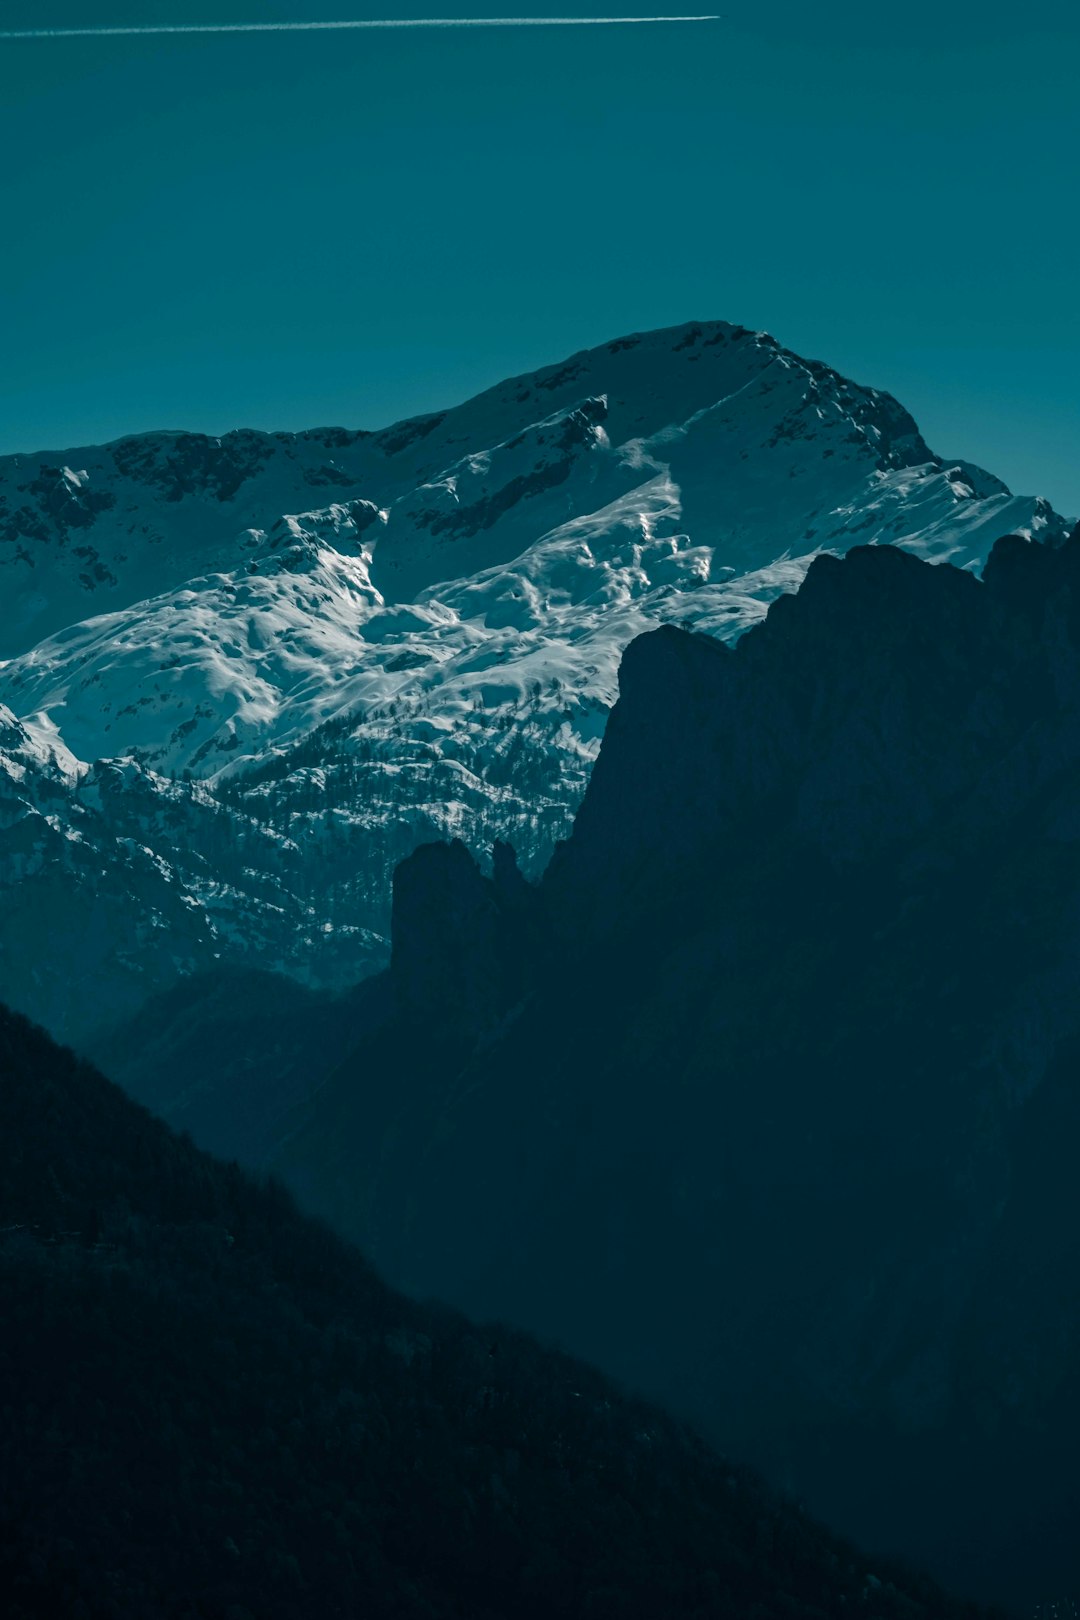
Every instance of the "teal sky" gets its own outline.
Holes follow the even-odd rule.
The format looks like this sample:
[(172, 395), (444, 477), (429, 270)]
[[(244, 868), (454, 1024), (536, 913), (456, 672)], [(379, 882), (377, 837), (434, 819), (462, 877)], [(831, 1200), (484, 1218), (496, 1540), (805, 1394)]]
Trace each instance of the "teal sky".
[[(0, 451), (67, 446), (152, 427), (382, 425), (623, 332), (704, 317), (740, 321), (900, 397), (937, 450), (983, 462), (1019, 490), (1047, 494), (1067, 513), (1080, 513), (1080, 96), (1080, 8), (1072, 4), (908, 0), (904, 6), (719, 2), (726, 19), (703, 27), (275, 35), (1, 42)], [(4, 28), (424, 14), (323, 0), (1, 0)]]

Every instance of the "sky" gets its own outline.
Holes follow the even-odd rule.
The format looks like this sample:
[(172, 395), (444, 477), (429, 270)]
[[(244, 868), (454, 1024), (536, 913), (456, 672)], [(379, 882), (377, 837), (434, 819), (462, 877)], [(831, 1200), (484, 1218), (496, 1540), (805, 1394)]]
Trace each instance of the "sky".
[[(661, 27), (257, 34), (0, 42), (0, 221), (0, 452), (78, 446), (149, 428), (303, 427), (331, 423), (371, 427), (459, 400), (500, 379), (625, 333), (699, 318), (736, 320), (902, 399), (939, 453), (979, 461), (1021, 492), (1046, 494), (1068, 515), (1080, 515), (1080, 96), (1080, 6), (909, 0), (902, 6), (719, 0), (720, 23)], [(294, 20), (423, 15), (423, 11), (335, 0), (0, 0), (2, 28)]]

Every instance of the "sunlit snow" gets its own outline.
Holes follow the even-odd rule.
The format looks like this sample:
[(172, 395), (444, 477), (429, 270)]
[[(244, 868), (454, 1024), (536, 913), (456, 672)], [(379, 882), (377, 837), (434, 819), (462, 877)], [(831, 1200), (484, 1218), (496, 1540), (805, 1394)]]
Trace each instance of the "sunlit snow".
[[(455, 832), (477, 845), (505, 833), (535, 868), (569, 822), (616, 694), (620, 653), (636, 634), (667, 620), (732, 641), (761, 618), (776, 595), (796, 589), (816, 553), (890, 542), (928, 559), (978, 570), (1002, 533), (1060, 540), (1066, 527), (1044, 500), (1015, 496), (981, 469), (935, 457), (897, 402), (784, 351), (767, 335), (712, 322), (621, 340), (494, 389), (455, 409), (371, 435), (332, 429), (297, 435), (147, 436), (110, 446), (0, 461), (0, 697), (16, 730), (6, 774), (46, 767), (57, 781), (77, 783), (95, 761), (127, 759), (140, 774), (140, 842), (221, 924), (225, 944), (244, 935), (246, 910), (306, 908), (314, 935), (310, 959), (283, 963), (314, 977), (350, 976), (384, 925), (389, 866), (418, 837)], [(154, 842), (155, 799), (173, 804), (187, 775), (180, 821), (225, 806), (233, 820), (259, 830), (239, 867), (235, 851), (181, 874), (170, 843)], [(328, 841), (351, 863), (348, 883), (328, 859)]]

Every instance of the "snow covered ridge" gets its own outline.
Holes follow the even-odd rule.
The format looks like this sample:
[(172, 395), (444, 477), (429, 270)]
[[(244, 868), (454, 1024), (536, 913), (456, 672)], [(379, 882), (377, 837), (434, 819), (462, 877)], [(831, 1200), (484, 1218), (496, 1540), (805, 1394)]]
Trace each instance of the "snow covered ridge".
[[(477, 847), (504, 835), (535, 869), (568, 825), (595, 757), (625, 644), (662, 620), (734, 638), (800, 581), (813, 554), (874, 540), (975, 569), (1006, 531), (1057, 542), (1068, 527), (1044, 500), (1016, 496), (982, 470), (934, 456), (898, 402), (784, 350), (769, 336), (718, 322), (624, 338), (497, 387), (458, 407), (373, 433), (328, 428), (300, 434), (147, 434), (104, 447), (0, 459), (0, 697), (23, 738), (0, 773), (0, 796), (16, 794), (19, 841), (0, 831), (0, 886), (10, 894), (30, 883), (25, 850), (41, 820), (78, 851), (85, 880), (104, 884), (116, 869), (119, 828), (158, 876), (102, 949), (83, 940), (75, 978), (101, 980), (85, 1014), (69, 1006), (47, 967), (16, 971), (0, 923), (0, 992), (64, 1034), (142, 997), (151, 956), (155, 979), (230, 956), (337, 984), (356, 977), (381, 957), (392, 865), (420, 839), (455, 832)], [(185, 946), (170, 956), (176, 906), (185, 919)], [(45, 773), (50, 808), (25, 784)]]

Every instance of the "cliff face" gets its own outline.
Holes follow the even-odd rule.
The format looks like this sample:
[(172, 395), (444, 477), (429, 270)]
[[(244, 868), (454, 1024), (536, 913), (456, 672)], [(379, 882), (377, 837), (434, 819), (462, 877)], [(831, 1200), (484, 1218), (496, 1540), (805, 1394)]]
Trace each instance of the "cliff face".
[[(532, 898), (514, 912), (456, 851), (427, 851), (423, 906), (412, 867), (398, 878), (418, 933), (396, 938), (391, 980), (413, 1008), (331, 1081), (285, 1161), (332, 1217), (364, 1238), (397, 1281), (542, 1330), (698, 1417), (853, 1531), (933, 1561), (950, 1576), (1025, 1597), (1055, 1574), (1080, 1574), (1056, 1519), (1080, 1425), (1072, 1368), (1080, 1355), (1080, 1319), (1071, 1278), (1077, 1216), (1060, 1156), (1078, 1148), (1073, 1039), (1080, 1024), (1080, 536), (1058, 552), (1004, 540), (980, 580), (880, 547), (815, 562), (802, 589), (731, 650), (672, 628), (639, 639), (624, 658), (620, 696), (575, 829)], [(459, 1011), (452, 1042), (425, 1025), (415, 991), (417, 953), (438, 954)], [(1052, 1144), (1061, 1176), (1040, 1171)], [(346, 1097), (354, 1134), (337, 1129)]]

